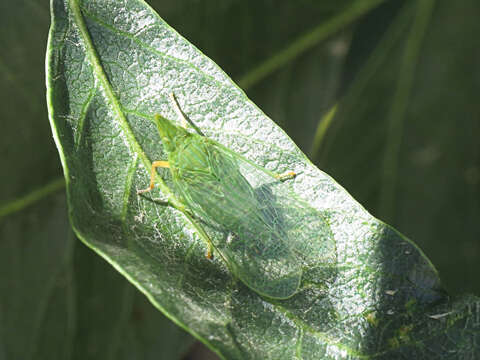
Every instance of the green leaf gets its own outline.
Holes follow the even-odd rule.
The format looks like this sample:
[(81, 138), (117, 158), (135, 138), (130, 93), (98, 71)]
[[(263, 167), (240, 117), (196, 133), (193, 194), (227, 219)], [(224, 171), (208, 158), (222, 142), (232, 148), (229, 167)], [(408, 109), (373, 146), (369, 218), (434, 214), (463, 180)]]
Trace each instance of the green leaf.
[[(173, 30), (144, 2), (135, 0), (94, 2), (52, 0), (52, 24), (47, 55), (47, 80), (50, 121), (65, 172), (70, 216), (77, 235), (141, 290), (151, 302), (175, 322), (200, 339), (223, 358), (234, 359), (411, 358), (460, 358), (479, 350), (474, 347), (480, 324), (473, 321), (480, 313), (473, 297), (450, 303), (442, 291), (436, 271), (421, 251), (410, 241), (366, 212), (341, 186), (311, 164), (290, 139), (264, 115), (218, 67)], [(319, 211), (327, 215), (337, 246), (337, 275), (326, 284), (311, 283), (290, 299), (273, 301), (262, 297), (247, 288), (230, 273), (224, 262), (217, 257), (212, 261), (205, 258), (205, 246), (189, 219), (173, 208), (140, 198), (135, 192), (148, 184), (148, 172), (152, 161), (166, 157), (151, 119), (156, 112), (175, 120), (175, 115), (166, 98), (172, 90), (180, 99), (184, 110), (207, 135), (265, 168), (280, 173), (290, 169), (298, 173), (294, 188), (297, 195)], [(170, 193), (168, 179), (164, 181), (154, 196), (163, 199)]]

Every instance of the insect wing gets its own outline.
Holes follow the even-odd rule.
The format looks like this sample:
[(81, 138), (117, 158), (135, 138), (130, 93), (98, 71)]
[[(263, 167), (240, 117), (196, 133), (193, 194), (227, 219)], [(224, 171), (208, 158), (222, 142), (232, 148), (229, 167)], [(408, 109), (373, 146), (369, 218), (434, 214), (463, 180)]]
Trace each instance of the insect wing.
[[(329, 226), (323, 215), (293, 193), (290, 181), (281, 182), (272, 173), (217, 143), (203, 138), (202, 149), (196, 149), (196, 160), (200, 156), (205, 156), (203, 163), (209, 164), (200, 171), (183, 171), (183, 176), (177, 180), (177, 188), (181, 189), (182, 195), (189, 206), (212, 230), (219, 229), (224, 236), (212, 235), (212, 240), (217, 250), (226, 261), (232, 273), (257, 293), (274, 298), (288, 298), (296, 293), (300, 285), (303, 269), (307, 269), (311, 281), (319, 281), (333, 274), (336, 264), (336, 251), (334, 239)], [(178, 162), (185, 165), (190, 162), (187, 158)]]
[[(295, 253), (290, 247), (281, 224), (276, 221), (275, 214), (270, 212), (270, 199), (256, 189), (241, 172), (235, 153), (226, 152), (214, 142), (201, 137), (197, 142), (188, 145), (175, 161), (180, 176), (174, 176), (174, 182), (182, 197), (186, 203), (207, 227), (215, 247), (227, 263), (232, 273), (259, 294), (274, 298), (287, 298), (293, 295), (299, 287), (302, 274), (302, 263), (297, 261)], [(191, 165), (199, 163), (209, 165), (197, 167)]]
[(270, 172), (238, 155), (241, 159), (237, 161), (241, 173), (255, 190), (258, 200), (263, 204), (262, 211), (276, 229), (276, 232), (280, 234), (294, 255), (296, 263), (301, 265), (305, 272), (309, 273), (311, 282), (321, 282), (336, 275), (337, 266), (336, 243), (326, 216), (296, 195), (292, 188), (293, 181), (280, 181)]

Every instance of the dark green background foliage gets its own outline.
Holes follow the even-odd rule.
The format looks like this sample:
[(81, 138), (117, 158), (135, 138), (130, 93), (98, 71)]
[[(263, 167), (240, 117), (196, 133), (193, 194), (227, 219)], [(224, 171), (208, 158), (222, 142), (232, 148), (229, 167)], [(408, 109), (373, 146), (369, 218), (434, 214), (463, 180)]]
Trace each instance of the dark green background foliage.
[[(476, 0), (383, 1), (379, 0), (224, 1), (164, 0), (149, 3), (167, 23), (219, 65), (269, 117), (282, 127), (309, 158), (339, 184), (328, 181), (326, 186), (335, 189), (337, 204), (332, 203), (337, 221), (366, 221), (377, 236), (373, 241), (358, 233), (356, 246), (376, 245), (375, 259), (355, 258), (362, 265), (379, 267), (350, 278), (340, 267), (335, 286), (314, 300), (305, 293), (284, 303), (264, 300), (231, 282), (228, 272), (217, 273), (223, 266), (217, 262), (205, 268), (200, 241), (190, 266), (202, 277), (217, 276), (220, 296), (224, 286), (235, 293), (226, 293), (232, 324), (215, 327), (208, 320), (209, 302), (203, 303), (205, 313), (194, 311), (200, 287), (169, 289), (185, 303), (191, 301), (192, 309), (166, 302), (169, 296), (158, 296), (144, 289), (146, 280), (153, 272), (106, 254), (119, 269), (145, 290), (154, 303), (183, 326), (205, 340), (214, 351), (227, 358), (269, 358), (279, 358), (277, 351), (291, 359), (295, 353), (306, 359), (333, 356), (356, 358), (438, 358), (467, 359), (479, 357), (479, 301), (473, 297), (456, 298), (464, 292), (479, 294), (480, 248), (480, 163), (479, 159), (480, 107), (477, 99), (480, 88), (480, 50), (478, 44), (480, 3)], [(45, 51), (50, 19), (46, 0), (0, 1), (0, 44), (4, 50), (0, 58), (1, 129), (0, 134), (1, 187), (0, 194), (0, 359), (182, 359), (194, 339), (167, 319), (139, 292), (107, 263), (77, 240), (69, 227), (60, 161), (49, 129), (45, 93)], [(427, 259), (396, 233), (371, 219), (338, 185), (343, 186), (366, 209), (415, 241), (434, 265), (449, 296), (438, 289), (438, 281)], [(359, 309), (337, 309), (333, 294), (344, 298), (350, 291), (368, 298), (362, 291), (373, 288), (379, 292), (374, 303)], [(100, 219), (82, 212), (83, 233), (89, 224), (93, 238)], [(273, 308), (271, 315), (252, 322), (251, 311), (267, 305)], [(108, 1), (71, 1), (95, 13), (95, 6)], [(120, 184), (124, 170), (119, 165), (107, 174)], [(56, 99), (56, 109), (64, 108), (76, 97)], [(58, 117), (55, 124), (66, 127), (70, 119)], [(271, 126), (261, 116), (252, 126)], [(362, 229), (345, 224), (343, 228), (349, 234)], [(220, 132), (217, 139), (228, 145), (234, 145)], [(81, 58), (81, 46), (67, 43), (66, 48), (78, 50)], [(223, 313), (221, 305), (211, 303), (211, 309)], [(62, 82), (62, 71), (58, 67), (55, 81)], [(291, 155), (305, 162), (291, 146)], [(404, 261), (405, 249), (414, 260)], [(183, 275), (174, 267), (170, 276)], [(70, 77), (85, 81), (77, 72)], [(152, 267), (156, 260), (142, 261)], [(85, 170), (76, 164), (79, 176)], [(345, 212), (338, 211), (345, 200)], [(284, 339), (276, 331), (286, 331)]]

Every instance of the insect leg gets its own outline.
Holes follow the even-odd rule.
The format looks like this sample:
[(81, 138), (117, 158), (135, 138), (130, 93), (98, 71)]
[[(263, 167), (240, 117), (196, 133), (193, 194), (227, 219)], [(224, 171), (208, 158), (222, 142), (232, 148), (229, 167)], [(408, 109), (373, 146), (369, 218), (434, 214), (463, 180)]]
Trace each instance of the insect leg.
[(165, 168), (169, 168), (169, 164), (168, 161), (154, 161), (152, 164), (151, 170), (150, 183), (148, 188), (140, 190), (137, 190), (137, 194), (139, 194), (151, 191), (154, 188), (155, 184), (156, 168), (159, 167)]
[(183, 214), (187, 217), (196, 229), (198, 232), (200, 236), (207, 244), (207, 249), (206, 258), (210, 260), (213, 258), (213, 250), (214, 248), (211, 240), (209, 236), (203, 228), (203, 226), (199, 223), (195, 221), (195, 216), (188, 211), (184, 210), (182, 210)]
[(210, 239), (209, 240), (207, 243), (207, 252), (205, 256), (206, 256), (206, 258), (210, 260), (213, 259), (213, 254), (212, 256), (213, 250), (213, 246)]
[(193, 127), (193, 128), (199, 135), (204, 136), (205, 136), (201, 130), (194, 124), (192, 120), (188, 118), (188, 117), (182, 110), (174, 93), (170, 93), (170, 98), (176, 113), (180, 117), (182, 125), (182, 127), (186, 128), (188, 124)]
[(295, 178), (297, 174), (295, 172), (291, 171), (281, 174), (275, 174), (275, 178), (276, 178), (281, 181), (289, 180)]

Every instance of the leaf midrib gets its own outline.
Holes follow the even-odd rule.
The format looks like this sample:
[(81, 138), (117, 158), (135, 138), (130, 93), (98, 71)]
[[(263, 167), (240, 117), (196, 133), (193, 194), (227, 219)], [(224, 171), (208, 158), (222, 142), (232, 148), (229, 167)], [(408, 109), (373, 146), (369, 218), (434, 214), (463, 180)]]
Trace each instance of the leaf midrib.
[[(75, 22), (78, 27), (81, 36), (84, 42), (86, 48), (85, 50), (89, 59), (96, 77), (100, 82), (105, 95), (110, 102), (113, 109), (116, 115), (117, 120), (130, 146), (130, 150), (134, 152), (140, 159), (145, 169), (150, 169), (152, 164), (140, 145), (135, 136), (116, 96), (115, 95), (110, 83), (100, 61), (87, 28), (79, 5), (77, 0), (68, 0), (71, 7)], [(157, 185), (165, 195), (167, 195), (173, 206), (179, 209), (185, 208), (161, 179), (157, 174), (156, 179)]]

